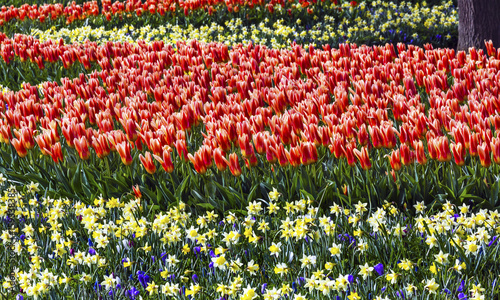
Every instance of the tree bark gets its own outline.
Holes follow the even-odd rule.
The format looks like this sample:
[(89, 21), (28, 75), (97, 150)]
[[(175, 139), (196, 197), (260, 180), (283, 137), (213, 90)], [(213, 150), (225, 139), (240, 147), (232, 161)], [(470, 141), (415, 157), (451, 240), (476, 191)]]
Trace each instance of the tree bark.
[(475, 47), (477, 49), (485, 49), (485, 41), (493, 40), (493, 47), (500, 47), (500, 0), (458, 0), (459, 29), (458, 50), (467, 50), (471, 47)]

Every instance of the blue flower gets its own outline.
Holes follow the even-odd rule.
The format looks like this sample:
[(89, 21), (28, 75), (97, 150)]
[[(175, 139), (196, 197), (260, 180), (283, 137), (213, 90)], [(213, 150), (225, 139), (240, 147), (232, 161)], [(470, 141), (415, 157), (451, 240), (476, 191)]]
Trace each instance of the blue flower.
[(462, 292), (464, 289), (464, 285), (466, 283), (462, 280), (460, 285), (457, 290), (457, 292)]
[(348, 278), (348, 282), (352, 284), (354, 279), (353, 275), (350, 275), (349, 273)]
[(198, 283), (198, 276), (195, 274), (193, 274), (192, 279), (195, 283)]
[(16, 296), (16, 300), (23, 300), (24, 299), (23, 295), (19, 294)]
[(489, 242), (488, 247), (492, 246), (494, 243), (495, 247), (497, 245), (497, 241), (495, 240), (497, 240), (497, 236), (494, 236), (492, 240)]
[(381, 263), (378, 264), (374, 266), (374, 270), (380, 275), (378, 276), (382, 276), (384, 273), (384, 265)]
[(461, 300), (467, 300), (467, 296), (463, 293), (459, 293), (458, 295), (458, 299)]
[(267, 287), (267, 283), (263, 283), (265, 284), (262, 284), (261, 291), (262, 294), (264, 294)]
[(136, 299), (136, 295), (137, 296), (141, 293), (134, 287), (132, 287), (132, 289), (127, 291), (126, 294), (129, 298), (129, 299), (134, 300)]
[(142, 271), (138, 271), (137, 273), (139, 282), (140, 282), (143, 287), (146, 288), (147, 286), (148, 281), (149, 283), (150, 278), (146, 273)]
[(91, 247), (93, 246), (93, 242), (92, 242), (91, 238), (88, 238), (88, 246)]
[(167, 258), (167, 253), (166, 252), (162, 252), (160, 256), (162, 261), (164, 262), (162, 263), (165, 263)]
[(89, 248), (89, 251), (88, 251), (91, 256), (92, 254), (92, 256), (96, 254), (96, 252), (93, 248)]

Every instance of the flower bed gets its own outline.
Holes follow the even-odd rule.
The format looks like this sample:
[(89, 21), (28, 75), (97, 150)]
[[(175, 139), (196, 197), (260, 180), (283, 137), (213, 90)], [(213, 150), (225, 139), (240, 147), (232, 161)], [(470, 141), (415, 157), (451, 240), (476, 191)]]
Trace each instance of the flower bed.
[(391, 299), (400, 298), (423, 299), (486, 299), (498, 293), (498, 212), (485, 210), (472, 214), (466, 204), (458, 207), (448, 202), (443, 205), (441, 211), (430, 215), (422, 202), (403, 212), (388, 203), (369, 213), (366, 202), (344, 207), (334, 204), (327, 211), (320, 210), (315, 199), (284, 200), (276, 190), (269, 193), (269, 201), (250, 202), (242, 214), (208, 212), (192, 216), (189, 208), (182, 202), (161, 213), (132, 194), (119, 199), (96, 198), (91, 206), (65, 199), (52, 199), (39, 196), (43, 191), (36, 182), (22, 188), (25, 194), (9, 200), (3, 198), (2, 212), (6, 213), (8, 201), (16, 201), (19, 231), (14, 234), (5, 229), (1, 236), (3, 244), (14, 243), (16, 273), (13, 281), (3, 278), (3, 290), (13, 287), (20, 289), (20, 295), (38, 298), (56, 297), (122, 299), (285, 299)]

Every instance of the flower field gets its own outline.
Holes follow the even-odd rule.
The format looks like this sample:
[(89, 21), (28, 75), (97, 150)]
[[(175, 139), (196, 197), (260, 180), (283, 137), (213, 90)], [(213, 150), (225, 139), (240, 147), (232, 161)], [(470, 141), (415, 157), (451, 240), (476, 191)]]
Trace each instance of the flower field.
[(62, 1), (45, 5), (33, 0), (9, 0), (0, 10), (0, 178), (2, 226), (0, 251), (5, 267), (0, 271), (1, 299), (271, 299), (496, 299), (500, 274), (498, 236), (500, 176), (500, 49), (488, 41), (484, 50), (456, 51), (458, 16), (454, 1), (232, 1), (129, 0), (125, 1)]

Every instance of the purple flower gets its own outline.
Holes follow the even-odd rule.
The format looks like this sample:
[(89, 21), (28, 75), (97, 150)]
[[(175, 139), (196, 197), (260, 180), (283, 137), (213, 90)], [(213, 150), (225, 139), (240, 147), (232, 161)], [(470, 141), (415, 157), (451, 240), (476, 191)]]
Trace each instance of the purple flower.
[(198, 283), (198, 276), (195, 274), (193, 274), (192, 279), (195, 283)]
[(162, 261), (164, 262), (162, 263), (165, 263), (167, 258), (167, 253), (166, 252), (162, 252), (160, 256)]
[(70, 256), (74, 256), (75, 250), (72, 248), (70, 248), (70, 252), (69, 250)]
[(265, 284), (262, 284), (261, 291), (262, 294), (264, 294), (267, 287), (267, 283), (263, 283)]
[(24, 300), (23, 295), (19, 294), (16, 296), (16, 300), (23, 300), (23, 298)]
[(306, 281), (304, 277), (298, 277), (297, 281), (300, 287), (303, 283), (307, 282)]
[(90, 255), (93, 255), (91, 256), (96, 255), (96, 251), (92, 248), (89, 248), (89, 251), (88, 251)]
[(382, 276), (384, 273), (384, 267), (382, 263), (380, 263), (374, 266), (374, 270), (380, 275), (378, 276)]
[(127, 291), (126, 294), (129, 298), (129, 299), (134, 300), (136, 299), (136, 295), (137, 296), (141, 293), (134, 287), (132, 287), (132, 289)]
[(21, 234), (20, 236), (20, 240), (23, 241), (24, 241), (25, 237), (25, 234)]
[(460, 285), (459, 286), (457, 290), (457, 292), (462, 292), (464, 290), (464, 286), (465, 282), (462, 280)]
[(467, 300), (467, 296), (463, 293), (459, 293), (458, 295), (458, 299), (461, 300)]
[(214, 268), (214, 263), (212, 262), (209, 263), (209, 268)]
[(494, 236), (492, 240), (489, 242), (488, 247), (492, 246), (493, 244), (496, 245), (497, 245), (496, 239), (497, 241), (497, 236)]
[(352, 284), (352, 283), (354, 279), (353, 275), (350, 275), (349, 273), (348, 278), (348, 282)]
[(146, 273), (142, 271), (138, 271), (137, 273), (139, 282), (140, 282), (143, 287), (146, 288), (150, 278)]

